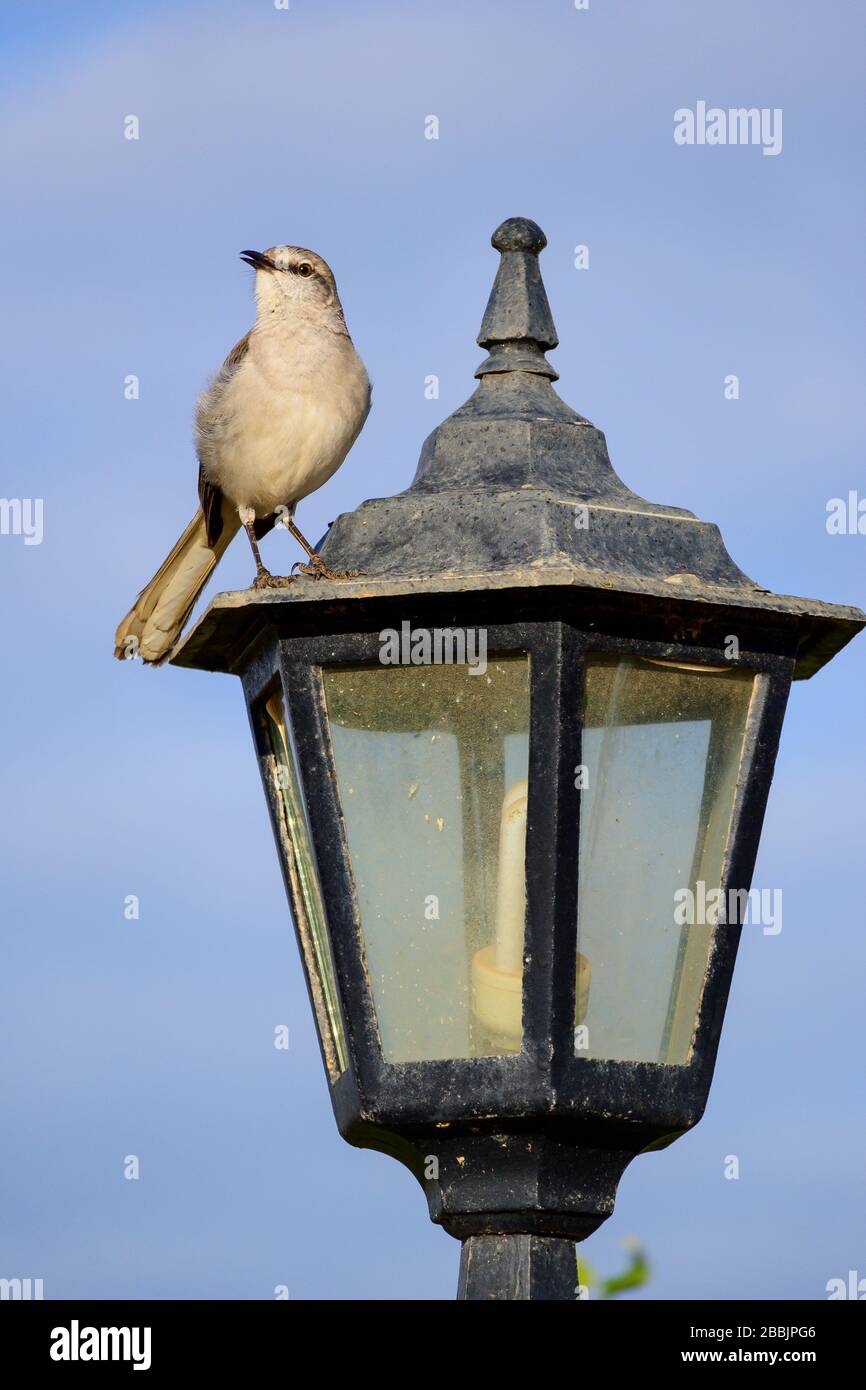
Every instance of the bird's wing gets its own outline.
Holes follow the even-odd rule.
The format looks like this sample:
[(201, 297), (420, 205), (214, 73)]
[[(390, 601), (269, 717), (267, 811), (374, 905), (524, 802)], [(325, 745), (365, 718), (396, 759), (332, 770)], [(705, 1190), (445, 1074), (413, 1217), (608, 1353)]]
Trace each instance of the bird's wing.
[(207, 541), (211, 547), (215, 544), (222, 532), (223, 527), (222, 512), (222, 494), (220, 489), (207, 480), (202, 463), (199, 463), (198, 492), (202, 511), (205, 517)]
[(222, 373), (231, 374), (241, 363), (247, 355), (252, 329), (245, 334), (243, 338), (236, 343), (227, 356), (223, 364)]
[[(199, 461), (198, 490), (201, 507), (205, 518), (208, 544), (214, 545), (221, 535), (223, 527), (221, 490), (208, 480), (204, 465)], [(245, 358), (249, 348), (251, 329), (231, 350), (227, 356), (208, 395), (212, 399), (233, 375)], [(199, 425), (203, 424), (199, 413)]]

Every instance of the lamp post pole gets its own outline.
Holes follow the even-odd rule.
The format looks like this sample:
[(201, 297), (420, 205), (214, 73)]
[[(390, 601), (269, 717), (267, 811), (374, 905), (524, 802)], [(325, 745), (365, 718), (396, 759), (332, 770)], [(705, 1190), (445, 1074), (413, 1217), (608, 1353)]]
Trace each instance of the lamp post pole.
[(575, 1243), (566, 1238), (521, 1234), (469, 1236), (462, 1244), (458, 1293), (458, 1300), (547, 1301), (576, 1300), (578, 1287)]

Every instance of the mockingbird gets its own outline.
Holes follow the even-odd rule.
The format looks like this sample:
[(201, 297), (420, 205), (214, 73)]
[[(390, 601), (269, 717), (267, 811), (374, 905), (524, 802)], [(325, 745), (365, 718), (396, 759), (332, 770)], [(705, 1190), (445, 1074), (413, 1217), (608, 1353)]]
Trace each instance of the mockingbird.
[(257, 543), (280, 519), (308, 554), (310, 562), (296, 566), (311, 578), (334, 577), (293, 522), (297, 503), (325, 483), (341, 465), (360, 432), (370, 408), (370, 380), (349, 336), (332, 271), (317, 253), (293, 246), (275, 246), (264, 252), (244, 251), (241, 257), (255, 269), (256, 322), (251, 330), (238, 342), (196, 404), (195, 435), (199, 467), (199, 510), (116, 632), (116, 657), (138, 656), (157, 666), (167, 659), (215, 565), (242, 524), (248, 534), (256, 565), (255, 587), (282, 586), (294, 580), (269, 574), (262, 562)]

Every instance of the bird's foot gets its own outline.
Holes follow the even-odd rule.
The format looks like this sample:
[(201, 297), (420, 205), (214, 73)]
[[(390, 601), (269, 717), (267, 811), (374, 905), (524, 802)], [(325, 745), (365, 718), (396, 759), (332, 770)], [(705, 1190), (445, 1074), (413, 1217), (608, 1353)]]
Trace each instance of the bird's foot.
[(257, 574), (251, 586), (254, 590), (262, 590), (287, 587), (291, 584), (295, 582), (295, 576), (277, 576), (273, 575), (263, 567)]
[(296, 569), (299, 575), (305, 575), (314, 579), (321, 579), (338, 580), (358, 577), (360, 572), (355, 570), (349, 571), (333, 571), (327, 567), (322, 559), (315, 553), (310, 559), (309, 563), (296, 562), (292, 567), (293, 576)]

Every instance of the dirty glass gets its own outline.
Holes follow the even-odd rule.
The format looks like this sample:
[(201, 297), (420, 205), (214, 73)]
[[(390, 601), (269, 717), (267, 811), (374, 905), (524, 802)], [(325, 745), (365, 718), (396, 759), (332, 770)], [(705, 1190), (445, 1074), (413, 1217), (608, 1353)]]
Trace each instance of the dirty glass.
[(310, 979), (314, 1005), (328, 1071), (332, 1081), (347, 1069), (346, 1043), (319, 879), (314, 858), (308, 817), (298, 771), (298, 762), (290, 723), (287, 717), (281, 692), (274, 692), (264, 705), (264, 723), (272, 760), (272, 774), (281, 815), (280, 839), (292, 888), (298, 927)]
[(676, 1064), (688, 1061), (714, 933), (711, 893), (721, 886), (754, 679), (750, 672), (656, 660), (598, 654), (587, 657), (580, 814), (578, 944), (579, 1005), (574, 1045), (577, 1056)]
[(519, 1051), (522, 1037), (523, 936), (525, 913), (525, 851), (530, 693), (529, 658), (525, 654), (489, 659), (485, 669), (463, 665), (323, 667), (322, 676), (332, 746), (369, 977), (384, 1057), (390, 1062), (500, 1055)]

